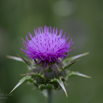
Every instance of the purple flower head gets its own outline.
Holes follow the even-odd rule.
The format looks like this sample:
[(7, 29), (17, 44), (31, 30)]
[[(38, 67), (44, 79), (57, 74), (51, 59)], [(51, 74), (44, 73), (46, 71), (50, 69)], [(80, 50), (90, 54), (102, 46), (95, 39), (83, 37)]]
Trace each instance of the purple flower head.
[(59, 58), (63, 58), (69, 54), (69, 52), (73, 50), (75, 48), (71, 49), (70, 48), (72, 45), (73, 44), (72, 39), (68, 42), (66, 41), (69, 39), (69, 35), (66, 39), (66, 34), (65, 32), (63, 36), (62, 37), (63, 30), (60, 30), (58, 35), (58, 31), (56, 27), (56, 30), (54, 26), (53, 30), (51, 27), (44, 26), (44, 30), (43, 31), (43, 27), (38, 27), (38, 31), (37, 29), (34, 29), (35, 36), (32, 36), (29, 32), (30, 39), (30, 41), (26, 35), (26, 40), (28, 41), (24, 41), (23, 39), (23, 43), (26, 49), (27, 50), (20, 49), (25, 52), (28, 57), (34, 60), (37, 60), (46, 62), (50, 62), (59, 61)]

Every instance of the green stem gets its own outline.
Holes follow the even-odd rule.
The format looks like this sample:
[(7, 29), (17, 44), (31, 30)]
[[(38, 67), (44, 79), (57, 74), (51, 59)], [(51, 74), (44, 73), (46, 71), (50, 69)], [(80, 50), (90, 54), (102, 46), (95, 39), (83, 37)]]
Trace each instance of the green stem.
[(52, 100), (52, 96), (53, 92), (52, 89), (48, 89), (47, 92), (48, 90), (48, 103), (53, 103)]

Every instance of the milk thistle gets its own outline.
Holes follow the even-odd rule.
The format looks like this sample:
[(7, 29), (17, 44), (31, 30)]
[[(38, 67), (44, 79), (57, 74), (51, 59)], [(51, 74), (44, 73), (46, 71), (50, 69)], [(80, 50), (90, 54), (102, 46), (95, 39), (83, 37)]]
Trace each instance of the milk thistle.
[(52, 103), (52, 91), (53, 89), (58, 90), (62, 88), (67, 96), (67, 93), (65, 87), (65, 83), (69, 77), (74, 76), (74, 75), (81, 76), (89, 78), (89, 76), (87, 76), (78, 72), (70, 71), (68, 68), (79, 60), (77, 59), (80, 58), (83, 56), (87, 55), (89, 53), (86, 53), (75, 56), (68, 58), (69, 53), (76, 47), (71, 48), (72, 44), (73, 46), (72, 37), (68, 43), (69, 35), (66, 38), (66, 33), (63, 34), (63, 30), (60, 30), (58, 33), (58, 29), (54, 27), (55, 28), (44, 26), (44, 30), (43, 27), (38, 27), (38, 29), (34, 29), (34, 34), (36, 35), (33, 35), (29, 33), (29, 40), (27, 36), (26, 37), (26, 42), (23, 38), (23, 44), (26, 49), (20, 49), (27, 54), (25, 55), (31, 59), (29, 60), (25, 59), (20, 56), (19, 57), (7, 56), (10, 58), (18, 61), (22, 61), (28, 65), (29, 71), (28, 73), (22, 75), (24, 76), (19, 82), (13, 89), (11, 92), (13, 91), (21, 84), (25, 81), (29, 82), (35, 85), (37, 89), (42, 90), (40, 91), (47, 90), (48, 92), (48, 103)]

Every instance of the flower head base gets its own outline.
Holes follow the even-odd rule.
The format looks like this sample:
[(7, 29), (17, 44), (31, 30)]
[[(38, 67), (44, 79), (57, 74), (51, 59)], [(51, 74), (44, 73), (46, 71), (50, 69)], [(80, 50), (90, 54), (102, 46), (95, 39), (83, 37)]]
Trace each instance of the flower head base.
[(75, 48), (71, 49), (69, 49), (72, 45), (73, 44), (72, 39), (71, 37), (71, 39), (68, 44), (67, 41), (69, 39), (69, 35), (66, 39), (66, 34), (65, 32), (63, 36), (62, 37), (63, 30), (60, 30), (58, 35), (57, 36), (58, 31), (56, 27), (56, 30), (54, 26), (53, 30), (51, 27), (44, 26), (44, 30), (43, 31), (43, 27), (38, 27), (38, 31), (36, 28), (36, 30), (34, 29), (35, 36), (32, 36), (29, 32), (29, 35), (31, 39), (30, 41), (26, 35), (26, 40), (28, 41), (24, 41), (23, 39), (23, 43), (26, 49), (26, 50), (21, 49), (23, 50), (21, 51), (24, 51), (28, 57), (34, 60), (38, 60), (44, 62), (52, 62), (59, 61), (59, 58), (61, 58), (61, 59), (68, 55), (70, 51), (71, 51)]

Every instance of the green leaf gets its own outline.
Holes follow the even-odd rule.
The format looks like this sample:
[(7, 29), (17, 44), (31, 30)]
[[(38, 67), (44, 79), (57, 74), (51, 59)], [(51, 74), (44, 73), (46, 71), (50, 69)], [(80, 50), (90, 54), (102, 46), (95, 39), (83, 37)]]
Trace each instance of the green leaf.
[(41, 90), (46, 89), (53, 89), (54, 88), (52, 84), (46, 84), (48, 85), (42, 84), (41, 85), (40, 84), (38, 88)]
[(39, 85), (38, 89), (42, 90), (45, 89), (45, 85), (44, 84), (40, 84), (42, 85)]
[(69, 71), (68, 78), (70, 78), (72, 76), (79, 76), (87, 78), (91, 78), (91, 77), (84, 74), (77, 72), (72, 72), (74, 71), (70, 72)]
[(57, 79), (55, 78), (50, 81), (52, 82), (57, 82)]
[(89, 54), (89, 52), (85, 52), (87, 53), (80, 54), (69, 58), (64, 59), (63, 62), (63, 68), (64, 68), (72, 63), (73, 61), (78, 59)]
[(48, 89), (54, 89), (54, 86), (52, 84), (48, 84), (46, 85)]
[(11, 93), (19, 86), (24, 82), (27, 80), (31, 79), (31, 76), (30, 76), (26, 75), (28, 76), (23, 77), (18, 83), (12, 90), (10, 93)]

